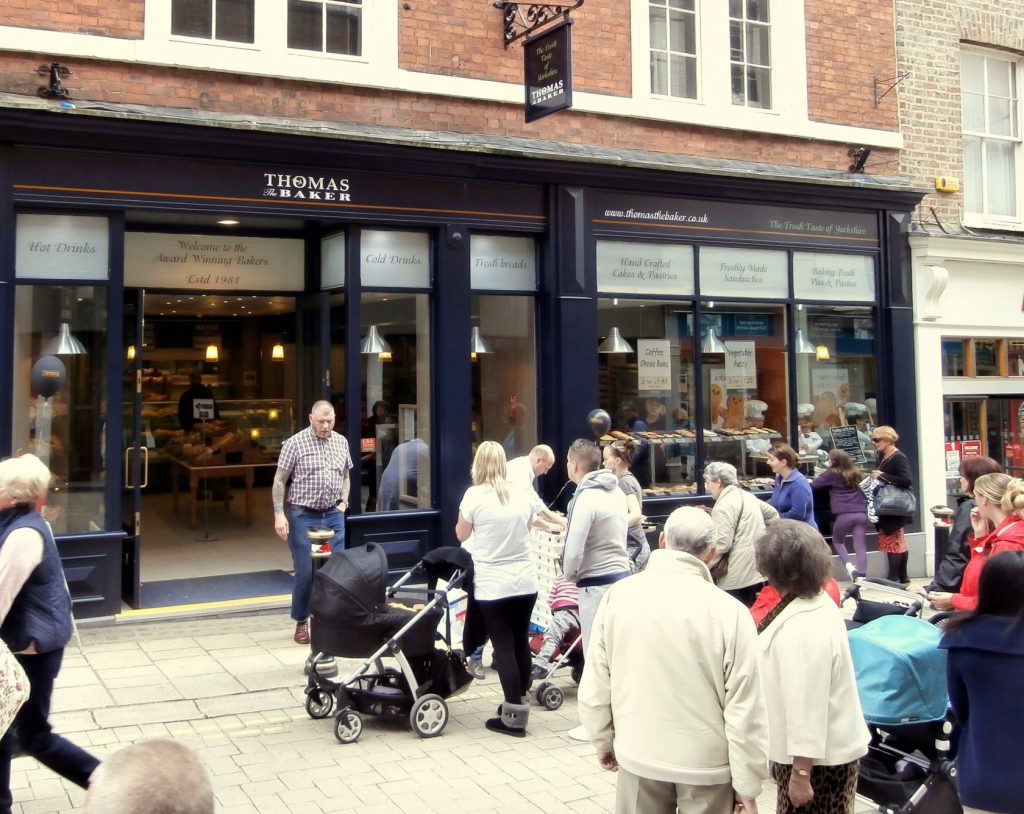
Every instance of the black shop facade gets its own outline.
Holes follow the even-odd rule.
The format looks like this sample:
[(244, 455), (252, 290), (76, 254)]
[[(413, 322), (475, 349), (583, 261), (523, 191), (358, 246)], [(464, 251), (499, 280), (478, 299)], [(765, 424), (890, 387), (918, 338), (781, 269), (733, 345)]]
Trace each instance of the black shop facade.
[[(564, 450), (575, 436), (635, 439), (646, 514), (657, 521), (681, 503), (707, 502), (700, 473), (712, 459), (733, 462), (746, 488), (766, 491), (765, 444), (818, 436), (800, 455), (810, 473), (834, 442), (853, 446), (873, 424), (892, 423), (901, 433), (900, 448), (916, 461), (912, 354), (892, 351), (913, 341), (905, 229), (917, 194), (893, 189), (531, 160), (528, 156), (471, 153), (312, 135), (242, 132), (217, 126), (8, 110), (0, 114), (3, 237), (0, 346), (11, 361), (0, 373), (0, 454), (35, 453), (49, 465), (55, 482), (43, 511), (54, 529), (79, 617), (103, 617), (182, 607), (272, 602), (289, 593), (289, 552), (274, 534), (269, 489), (282, 441), (305, 426), (314, 400), (330, 400), (354, 459), (346, 544), (380, 543), (395, 573), (408, 569), (427, 549), (455, 543), (453, 528), (477, 443), (498, 440), (511, 458), (542, 442), (556, 448), (557, 465), (537, 486), (545, 498), (565, 505)], [(40, 369), (58, 369), (60, 386), (40, 386)], [(606, 423), (587, 421), (593, 409), (608, 413)]]

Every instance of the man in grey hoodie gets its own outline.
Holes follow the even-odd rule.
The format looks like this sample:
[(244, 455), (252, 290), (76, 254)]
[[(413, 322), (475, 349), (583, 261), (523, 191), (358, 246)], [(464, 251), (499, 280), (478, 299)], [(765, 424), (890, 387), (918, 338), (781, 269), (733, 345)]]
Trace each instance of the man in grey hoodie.
[(601, 450), (595, 442), (582, 438), (574, 441), (569, 448), (567, 458), (568, 477), (576, 486), (576, 491), (568, 506), (563, 561), (563, 573), (568, 580), (578, 586), (581, 627), (584, 649), (588, 643), (593, 622), (603, 595), (613, 583), (629, 575), (630, 570), (626, 544), (628, 510), (625, 493), (619, 488), (617, 475), (601, 468), (602, 461)]

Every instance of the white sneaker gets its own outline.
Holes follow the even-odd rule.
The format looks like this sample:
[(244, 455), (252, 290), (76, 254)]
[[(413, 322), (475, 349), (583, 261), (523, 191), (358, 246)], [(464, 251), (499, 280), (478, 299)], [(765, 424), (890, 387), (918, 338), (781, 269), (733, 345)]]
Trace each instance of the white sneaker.
[(485, 677), (485, 672), (482, 661), (470, 659), (467, 663), (470, 674), (477, 680), (483, 680)]
[(584, 726), (582, 724), (568, 731), (566, 734), (572, 740), (584, 742), (589, 742), (590, 739)]

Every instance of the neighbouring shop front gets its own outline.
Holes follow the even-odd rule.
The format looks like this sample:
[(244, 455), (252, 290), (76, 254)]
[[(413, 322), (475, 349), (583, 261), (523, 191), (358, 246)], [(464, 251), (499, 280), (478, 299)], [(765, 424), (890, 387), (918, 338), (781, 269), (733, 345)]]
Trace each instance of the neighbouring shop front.
[(916, 343), (919, 356), (918, 377), (922, 465), (931, 502), (955, 506), (962, 495), (958, 472), (962, 459), (980, 454), (995, 459), (1014, 477), (1024, 477), (1024, 250), (1019, 241), (1002, 236), (952, 237), (928, 234), (922, 230), (911, 236), (914, 267), (920, 285), (915, 297)]
[[(913, 355), (893, 352), (913, 338), (905, 224), (917, 196), (907, 191), (586, 167), (564, 162), (438, 153), (434, 150), (91, 117), (55, 123), (51, 113), (10, 113), (2, 127), (7, 242), (0, 299), (7, 320), (0, 341), (13, 361), (0, 375), (0, 450), (37, 452), (48, 461), (57, 479), (45, 511), (56, 532), (79, 615), (110, 615), (122, 609), (288, 592), (288, 552), (273, 534), (269, 490), (281, 441), (306, 424), (312, 401), (330, 399), (356, 461), (347, 542), (384, 545), (394, 570), (406, 569), (429, 548), (449, 543), (476, 442), (496, 439), (514, 457), (543, 440), (557, 449), (558, 464), (539, 487), (553, 501), (565, 481), (562, 451), (574, 437), (589, 433), (586, 414), (598, 407), (612, 414), (611, 432), (632, 434), (644, 447), (645, 514), (659, 518), (684, 501), (703, 500), (701, 472), (710, 459), (734, 462), (751, 490), (767, 487), (764, 450), (776, 438), (801, 448), (808, 471), (833, 444), (864, 450), (863, 437), (878, 422), (898, 426), (903, 450), (916, 459)], [(32, 370), (53, 360), (64, 370), (59, 389), (40, 388)]]

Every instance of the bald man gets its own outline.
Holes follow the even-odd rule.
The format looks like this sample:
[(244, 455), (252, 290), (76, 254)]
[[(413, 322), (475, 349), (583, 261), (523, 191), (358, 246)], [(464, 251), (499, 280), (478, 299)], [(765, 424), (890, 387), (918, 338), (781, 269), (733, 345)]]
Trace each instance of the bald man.
[(554, 466), (555, 458), (552, 448), (548, 445), (540, 444), (532, 448), (528, 455), (518, 457), (510, 460), (506, 466), (506, 479), (510, 486), (527, 486), (536, 493), (536, 478), (547, 473)]

